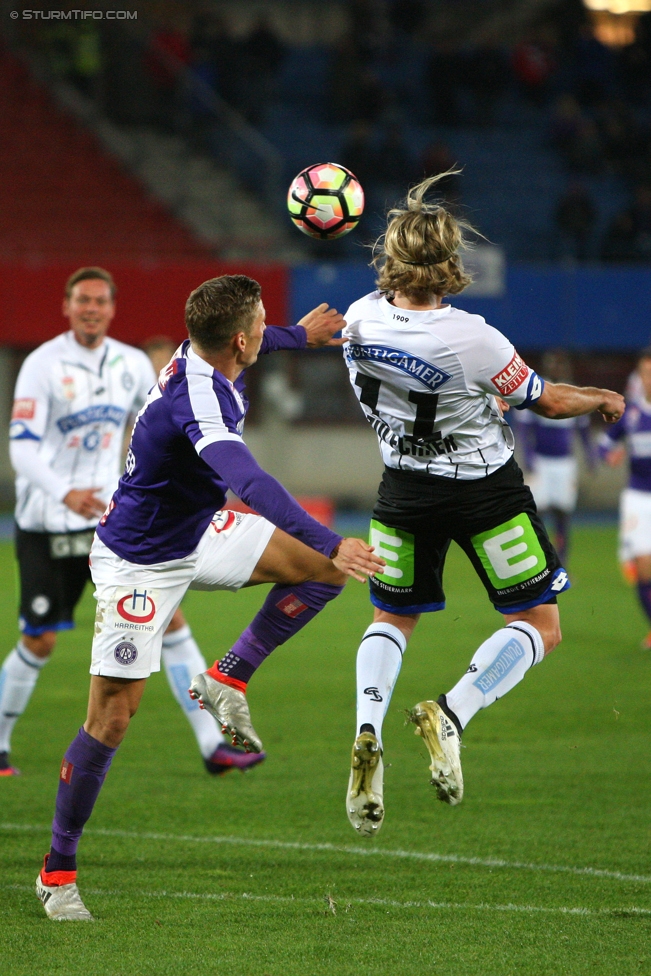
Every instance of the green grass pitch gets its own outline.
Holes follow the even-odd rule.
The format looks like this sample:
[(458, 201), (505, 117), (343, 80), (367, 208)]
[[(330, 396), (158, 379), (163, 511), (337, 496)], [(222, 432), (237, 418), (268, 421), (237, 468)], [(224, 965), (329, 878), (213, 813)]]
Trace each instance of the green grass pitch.
[[(354, 724), (354, 661), (358, 639), (371, 617), (365, 586), (351, 582), (340, 599), (268, 661), (252, 681), (249, 695), (254, 722), (268, 750), (268, 762), (248, 773), (210, 779), (204, 772), (189, 729), (160, 674), (151, 678), (142, 706), (111, 770), (80, 848), (80, 889), (97, 922), (56, 924), (46, 919), (32, 886), (48, 842), (60, 758), (84, 717), (93, 604), (89, 588), (78, 613), (78, 630), (64, 635), (15, 733), (13, 757), (24, 776), (0, 781), (0, 973), (4, 976), (181, 976), (210, 973), (220, 976), (567, 976), (651, 974), (651, 866), (649, 862), (651, 653), (639, 649), (646, 624), (615, 563), (615, 530), (587, 526), (575, 532), (571, 571), (575, 587), (561, 599), (564, 643), (506, 698), (475, 717), (464, 737), (465, 800), (457, 809), (438, 803), (428, 783), (427, 752), (404, 721), (404, 709), (451, 686), (466, 667), (475, 648), (500, 623), (461, 552), (451, 551), (446, 579), (448, 610), (423, 619), (409, 647), (385, 726), (386, 820), (380, 836), (367, 843), (355, 836), (345, 816), (344, 801)], [(236, 594), (189, 594), (184, 607), (209, 662), (229, 647), (261, 602), (261, 590)], [(12, 552), (6, 543), (0, 550), (1, 617), (6, 651), (15, 639)]]

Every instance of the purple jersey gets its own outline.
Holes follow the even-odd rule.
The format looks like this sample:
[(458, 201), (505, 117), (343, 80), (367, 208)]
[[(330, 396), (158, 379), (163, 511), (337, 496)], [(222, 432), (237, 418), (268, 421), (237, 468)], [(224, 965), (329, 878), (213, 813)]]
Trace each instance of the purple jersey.
[(624, 440), (629, 456), (630, 473), (629, 478), (629, 487), (640, 491), (651, 492), (651, 404), (642, 396), (637, 396), (633, 402), (627, 405), (626, 411), (622, 418), (606, 429), (600, 443), (600, 452), (604, 454), (613, 449), (618, 441)]
[(589, 432), (590, 421), (588, 416), (584, 416), (561, 419), (552, 419), (540, 416), (530, 411), (524, 411), (518, 419), (522, 424), (525, 452), (528, 466), (531, 467), (535, 456), (551, 458), (573, 457), (575, 433), (579, 433), (586, 449), (590, 453)]
[[(120, 557), (137, 564), (151, 564), (185, 557), (195, 550), (215, 511), (223, 507), (228, 488), (270, 521), (318, 551), (330, 555), (342, 538), (311, 518), (273, 477), (262, 471), (241, 438), (247, 403), (241, 392), (244, 383), (233, 384), (193, 351), (187, 339), (150, 393), (135, 423), (123, 474), (108, 511), (96, 529), (103, 542)], [(299, 348), (305, 345), (305, 331), (298, 326), (291, 330), (270, 328), (265, 331), (266, 351), (279, 348)]]

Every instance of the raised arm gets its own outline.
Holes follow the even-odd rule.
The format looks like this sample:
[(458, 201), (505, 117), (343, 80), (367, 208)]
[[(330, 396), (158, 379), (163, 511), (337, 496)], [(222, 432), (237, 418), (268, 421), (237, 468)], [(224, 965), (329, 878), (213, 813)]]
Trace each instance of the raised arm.
[(554, 384), (546, 382), (542, 394), (538, 400), (529, 407), (535, 413), (551, 419), (562, 419), (579, 416), (598, 411), (607, 423), (615, 423), (625, 412), (624, 396), (609, 390), (589, 387), (577, 387), (566, 384)]

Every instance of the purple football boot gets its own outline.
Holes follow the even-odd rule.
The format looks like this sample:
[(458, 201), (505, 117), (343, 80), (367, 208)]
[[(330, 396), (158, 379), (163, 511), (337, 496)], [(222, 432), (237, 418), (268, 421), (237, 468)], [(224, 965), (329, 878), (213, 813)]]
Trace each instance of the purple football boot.
[(248, 753), (225, 742), (217, 747), (210, 757), (204, 759), (206, 770), (212, 775), (222, 775), (235, 768), (239, 769), (243, 772), (264, 761), (267, 753)]

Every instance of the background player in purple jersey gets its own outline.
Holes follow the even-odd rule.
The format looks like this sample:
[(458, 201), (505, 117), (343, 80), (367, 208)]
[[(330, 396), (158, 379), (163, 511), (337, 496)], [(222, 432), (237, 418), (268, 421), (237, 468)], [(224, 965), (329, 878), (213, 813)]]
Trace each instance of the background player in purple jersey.
[[(633, 563), (638, 595), (643, 611), (651, 623), (651, 346), (641, 352), (636, 371), (637, 384), (629, 384), (629, 396), (626, 413), (618, 422), (604, 432), (599, 445), (600, 452), (610, 466), (617, 466), (622, 463), (628, 453), (630, 472), (627, 488), (623, 491), (620, 500), (620, 559), (624, 564)], [(644, 648), (651, 649), (651, 630), (641, 643)]]
[[(590, 421), (587, 415), (562, 419), (551, 419), (526, 410), (516, 415), (519, 422), (517, 426), (522, 435), (526, 466), (532, 474), (530, 484), (538, 510), (544, 516), (548, 514), (553, 520), (553, 542), (561, 562), (566, 564), (571, 517), (576, 508), (578, 489), (578, 462), (575, 454), (576, 434), (581, 439), (589, 466), (593, 466), (593, 452), (590, 440)], [(570, 357), (563, 349), (546, 352), (543, 358), (541, 376), (553, 383), (573, 383)]]
[[(240, 743), (259, 753), (263, 747), (251, 724), (244, 692), (249, 678), (272, 650), (293, 635), (340, 592), (348, 574), (361, 581), (386, 565), (362, 539), (342, 538), (310, 517), (277, 481), (260, 468), (241, 438), (247, 406), (242, 387), (242, 371), (256, 361), (266, 335), (259, 283), (240, 274), (209, 280), (194, 291), (185, 306), (189, 337), (154, 386), (136, 420), (122, 478), (98, 529), (90, 555), (97, 606), (87, 720), (66, 752), (61, 768), (50, 851), (36, 881), (36, 891), (49, 917), (58, 920), (91, 920), (76, 887), (76, 849), (113, 757), (138, 706), (149, 674), (159, 669), (163, 634), (188, 588), (236, 590), (245, 585), (274, 582), (260, 611), (226, 656), (192, 683), (194, 692)], [(228, 487), (261, 515), (222, 511)]]

